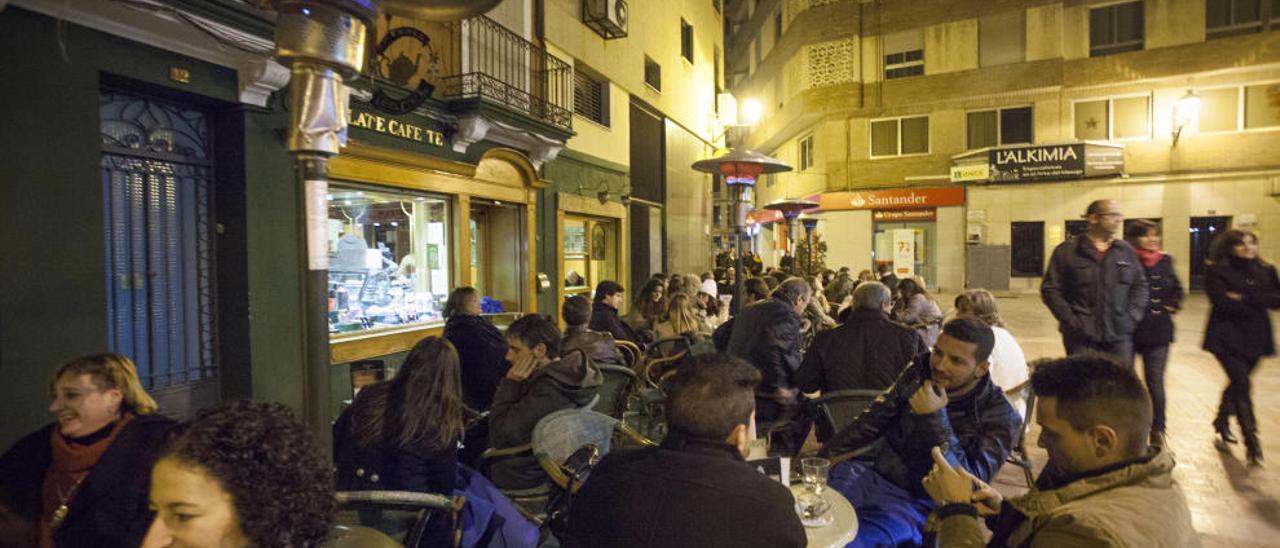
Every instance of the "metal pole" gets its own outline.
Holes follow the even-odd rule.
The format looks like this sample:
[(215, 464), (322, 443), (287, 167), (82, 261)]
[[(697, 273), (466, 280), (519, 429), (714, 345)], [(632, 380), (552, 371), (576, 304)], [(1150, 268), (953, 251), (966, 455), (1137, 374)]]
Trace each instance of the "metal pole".
[(326, 222), (327, 218), (327, 157), (322, 154), (299, 152), (295, 154), (295, 170), (299, 192), (299, 228), (302, 241), (302, 259), (300, 266), (303, 313), (303, 341), (305, 360), (303, 382), (303, 416), (325, 451), (332, 447), (328, 404), (330, 397), (330, 363), (328, 321), (328, 279)]
[(743, 282), (745, 274), (744, 270), (743, 251), (744, 218), (742, 190), (734, 187), (729, 187), (732, 191), (730, 196), (733, 213), (733, 226), (735, 257), (735, 269), (733, 295), (730, 312), (735, 315), (742, 309), (741, 305), (744, 293), (744, 286)]

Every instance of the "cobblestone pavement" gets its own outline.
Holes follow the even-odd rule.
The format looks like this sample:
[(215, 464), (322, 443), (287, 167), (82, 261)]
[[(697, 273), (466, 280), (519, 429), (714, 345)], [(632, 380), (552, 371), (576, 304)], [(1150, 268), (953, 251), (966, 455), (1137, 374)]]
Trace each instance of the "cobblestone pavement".
[[(1176, 317), (1177, 333), (1166, 374), (1168, 401), (1168, 443), (1178, 461), (1175, 476), (1186, 494), (1194, 521), (1206, 548), (1280, 546), (1280, 359), (1265, 358), (1253, 375), (1253, 393), (1266, 460), (1265, 469), (1246, 469), (1242, 446), (1234, 445), (1230, 454), (1215, 450), (1211, 423), (1221, 391), (1226, 385), (1226, 376), (1212, 356), (1199, 348), (1209, 307), (1203, 294), (1190, 295), (1183, 311)], [(1020, 295), (998, 298), (1001, 315), (1030, 359), (1063, 355), (1058, 328), (1037, 295)], [(1025, 481), (1016, 466), (1005, 466), (995, 486), (1007, 495), (1025, 491)], [(1038, 471), (1046, 456), (1034, 443), (1038, 432), (1033, 423), (1027, 441)], [(938, 296), (939, 304), (950, 304), (952, 295)]]

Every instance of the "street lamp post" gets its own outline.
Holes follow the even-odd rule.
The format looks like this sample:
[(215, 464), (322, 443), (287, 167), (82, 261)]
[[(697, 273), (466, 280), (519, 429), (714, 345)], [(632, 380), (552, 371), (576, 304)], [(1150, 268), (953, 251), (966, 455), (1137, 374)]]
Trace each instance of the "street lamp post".
[(802, 199), (793, 199), (784, 198), (768, 203), (762, 208), (781, 212), (786, 223), (788, 240), (787, 245), (787, 251), (794, 262), (796, 258), (795, 249), (796, 245), (798, 228), (798, 218), (802, 212), (819, 206), (818, 202)]
[(811, 274), (816, 273), (816, 261), (817, 251), (815, 247), (814, 236), (815, 229), (821, 218), (811, 213), (805, 213), (798, 219), (806, 231), (806, 240), (808, 249), (807, 260), (807, 272)]
[(746, 216), (752, 200), (751, 193), (760, 174), (778, 173), (792, 170), (791, 166), (771, 157), (752, 151), (727, 149), (710, 158), (695, 162), (691, 167), (697, 171), (722, 175), (730, 196), (730, 204), (733, 214), (732, 218), (734, 239), (735, 259), (734, 294), (730, 310), (735, 313), (739, 310), (742, 299), (744, 274), (742, 239), (746, 223)]

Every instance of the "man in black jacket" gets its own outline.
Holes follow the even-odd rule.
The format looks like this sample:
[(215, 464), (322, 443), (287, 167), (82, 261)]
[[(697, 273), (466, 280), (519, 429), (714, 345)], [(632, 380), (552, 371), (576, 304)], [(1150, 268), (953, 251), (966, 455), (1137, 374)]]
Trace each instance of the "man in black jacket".
[(888, 288), (879, 282), (864, 282), (853, 291), (854, 305), (847, 322), (836, 328), (818, 333), (811, 344), (795, 377), (796, 385), (804, 392), (862, 389), (882, 390), (889, 387), (915, 356), (929, 351), (924, 342), (915, 330), (889, 319), (888, 312), (892, 307), (892, 297)]
[(761, 371), (762, 379), (756, 393), (756, 405), (757, 419), (761, 422), (787, 421), (791, 423), (788, 440), (782, 440), (782, 453), (798, 448), (807, 432), (808, 421), (802, 410), (799, 390), (795, 385), (793, 377), (801, 362), (801, 314), (808, 306), (812, 291), (804, 279), (792, 277), (784, 281), (774, 292), (771, 298), (756, 303), (742, 310), (735, 319), (727, 349), (728, 354), (744, 359)]
[[(561, 333), (550, 320), (540, 315), (524, 316), (510, 325), (506, 333), (509, 346), (507, 357), (512, 366), (498, 386), (490, 413), (490, 446), (498, 449), (515, 447), (532, 442), (533, 429), (541, 419), (558, 410), (585, 406), (596, 396), (604, 378), (599, 370), (579, 351), (560, 356)], [(492, 460), (486, 474), (495, 485), (505, 489), (523, 489), (536, 487), (545, 482), (546, 477), (536, 459), (531, 454)]]
[(1059, 323), (1066, 352), (1071, 355), (1090, 350), (1113, 354), (1126, 365), (1133, 366), (1133, 331), (1143, 317), (1148, 303), (1148, 287), (1143, 268), (1132, 246), (1114, 236), (1123, 224), (1123, 215), (1113, 200), (1099, 200), (1089, 204), (1085, 216), (1088, 222), (1087, 231), (1058, 245), (1052, 255), (1041, 286), (1042, 299)]
[(1000, 389), (988, 378), (988, 359), (994, 344), (994, 333), (984, 322), (968, 319), (955, 319), (945, 324), (931, 356), (922, 355), (900, 374), (894, 385), (879, 397), (865, 413), (825, 444), (819, 454), (828, 457), (866, 449), (878, 441), (883, 442), (872, 466), (846, 461), (833, 468), (828, 483), (846, 496), (858, 511), (859, 529), (852, 546), (896, 546), (903, 543), (920, 544), (926, 518), (935, 505), (920, 485), (932, 466), (932, 446), (942, 446), (948, 461), (962, 466), (983, 481), (989, 481), (1004, 463), (1022, 422)]
[(805, 533), (794, 510), (792, 497), (786, 488), (744, 463), (754, 404), (753, 392), (761, 374), (743, 361), (720, 353), (698, 356), (676, 372), (665, 409), (669, 432), (661, 446), (611, 453), (604, 458), (574, 498), (564, 545), (568, 547), (669, 547), (799, 548), (807, 545)]
[(623, 302), (624, 288), (615, 281), (606, 280), (601, 282), (595, 287), (594, 300), (589, 325), (589, 330), (610, 333), (615, 340), (624, 340), (640, 344), (640, 339), (633, 329), (619, 318), (619, 307)]

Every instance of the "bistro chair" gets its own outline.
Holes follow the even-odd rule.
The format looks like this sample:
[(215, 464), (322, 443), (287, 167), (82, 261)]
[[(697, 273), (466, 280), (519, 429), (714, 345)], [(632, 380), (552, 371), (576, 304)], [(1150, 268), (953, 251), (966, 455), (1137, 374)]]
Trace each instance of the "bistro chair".
[[(531, 450), (552, 482), (561, 489), (570, 489), (570, 478), (563, 465), (573, 453), (588, 445), (595, 445), (601, 458), (611, 450), (615, 437), (620, 435), (631, 443), (639, 445), (654, 445), (651, 441), (643, 438), (614, 418), (597, 412), (579, 408), (558, 411), (544, 417), (534, 429)], [(575, 492), (584, 478), (580, 478), (572, 487)]]
[(824, 393), (812, 403), (816, 411), (816, 436), (818, 441), (825, 442), (842, 429), (850, 424), (869, 407), (874, 400), (881, 395), (883, 391), (864, 389), (844, 389)]
[(619, 420), (627, 409), (629, 399), (633, 392), (637, 377), (636, 372), (627, 367), (608, 364), (598, 364), (597, 367), (601, 372), (604, 378), (598, 392), (599, 399), (592, 409)]
[(1004, 392), (1006, 396), (1012, 398), (1021, 397), (1025, 400), (1026, 408), (1021, 428), (1006, 460), (1009, 464), (1014, 464), (1022, 468), (1029, 489), (1035, 490), (1035, 484), (1032, 460), (1028, 453), (1025, 441), (1028, 434), (1032, 416), (1036, 401), (1036, 396), (1031, 387), (1030, 379)]
[(644, 356), (639, 346), (633, 342), (625, 340), (615, 340), (615, 345), (622, 355), (627, 366), (635, 371), (641, 364), (642, 357)]
[(363, 528), (373, 529), (408, 547), (423, 545), (426, 533), (446, 526), (450, 530), (451, 546), (457, 546), (460, 541), (459, 514), (465, 504), (465, 497), (410, 491), (393, 491), (371, 490), (367, 491), (340, 491), (336, 493), (338, 504), (337, 523), (348, 530), (343, 534), (335, 531), (334, 536), (345, 542), (342, 546), (369, 546), (358, 541), (378, 538)]

